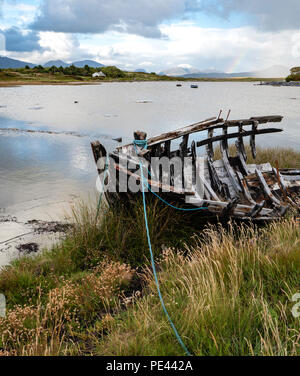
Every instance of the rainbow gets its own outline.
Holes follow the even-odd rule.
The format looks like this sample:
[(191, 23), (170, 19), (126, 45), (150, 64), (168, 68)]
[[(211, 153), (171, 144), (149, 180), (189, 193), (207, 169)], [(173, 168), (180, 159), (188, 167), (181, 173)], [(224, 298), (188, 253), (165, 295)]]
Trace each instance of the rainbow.
[(248, 51), (246, 50), (232, 62), (228, 68), (227, 73), (235, 73), (237, 72), (239, 67), (240, 67), (240, 70), (243, 69), (241, 65), (241, 64), (245, 59), (248, 53)]

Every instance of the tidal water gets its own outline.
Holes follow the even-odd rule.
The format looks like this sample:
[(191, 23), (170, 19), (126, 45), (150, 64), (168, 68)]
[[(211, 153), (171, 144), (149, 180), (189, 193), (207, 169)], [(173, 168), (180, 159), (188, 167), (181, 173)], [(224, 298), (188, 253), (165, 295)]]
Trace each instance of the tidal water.
[(231, 108), (231, 119), (265, 115), (284, 115), (284, 122), (275, 126), (284, 128), (284, 133), (258, 137), (258, 144), (265, 146), (284, 146), (300, 150), (300, 87), (282, 87), (256, 86), (251, 83), (199, 83), (199, 89), (190, 89), (190, 83), (183, 83), (183, 87), (177, 88), (175, 82), (157, 82), (155, 83), (107, 83), (95, 86), (31, 86), (0, 88), (0, 215), (15, 216), (22, 219), (56, 218), (63, 205), (68, 205), (74, 198), (83, 197), (94, 192), (97, 175), (90, 147), (90, 141), (98, 139), (110, 150), (119, 145), (112, 139), (123, 136), (123, 142), (131, 142), (134, 130), (143, 130), (152, 136), (218, 115), (220, 108), (226, 113)]

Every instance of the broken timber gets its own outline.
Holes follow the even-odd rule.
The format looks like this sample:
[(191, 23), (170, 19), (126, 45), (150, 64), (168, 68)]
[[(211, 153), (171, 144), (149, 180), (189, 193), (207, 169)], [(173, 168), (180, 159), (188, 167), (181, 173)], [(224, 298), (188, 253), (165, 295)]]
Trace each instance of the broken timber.
[[(143, 132), (135, 132), (134, 139), (140, 142), (147, 141), (147, 147), (143, 147), (138, 144), (131, 144), (119, 147), (109, 155), (110, 159), (109, 169), (111, 173), (115, 172), (117, 189), (115, 193), (109, 191), (105, 193), (108, 203), (112, 204), (118, 200), (130, 202), (134, 200), (137, 193), (122, 191), (122, 182), (133, 179), (141, 185), (140, 161), (142, 157), (147, 164), (144, 176), (149, 187), (158, 189), (160, 195), (169, 202), (184, 207), (190, 208), (205, 207), (211, 215), (221, 217), (232, 217), (244, 220), (259, 221), (270, 221), (282, 217), (291, 209), (300, 211), (300, 169), (286, 169), (280, 170), (267, 163), (260, 165), (247, 165), (247, 155), (244, 141), (248, 136), (252, 157), (256, 159), (256, 136), (281, 132), (280, 128), (260, 127), (270, 123), (278, 123), (282, 121), (283, 116), (272, 116), (252, 117), (248, 119), (235, 120), (221, 119), (221, 112), (218, 118), (211, 118), (171, 132), (147, 139), (147, 134)], [(166, 157), (170, 158), (177, 157), (183, 162), (181, 176), (176, 176), (173, 165), (168, 172), (169, 184), (165, 183), (166, 172), (160, 169), (149, 176), (148, 171), (153, 171), (151, 162), (154, 157)], [(103, 174), (105, 166), (102, 159), (107, 157), (106, 149), (98, 141), (91, 144), (99, 175)], [(229, 147), (229, 140), (235, 140), (236, 156), (230, 156)], [(220, 149), (221, 160), (214, 160), (218, 145)], [(197, 156), (204, 155), (204, 165), (200, 165)], [(191, 162), (191, 168), (185, 161), (187, 157)], [(199, 177), (202, 184), (202, 191), (198, 185)], [(202, 137), (203, 132), (207, 132), (207, 138)], [(183, 184), (180, 189), (177, 185), (178, 181)], [(124, 162), (130, 161), (130, 169)], [(193, 139), (192, 135), (197, 135), (197, 140)], [(184, 187), (186, 182), (189, 182), (188, 188)]]

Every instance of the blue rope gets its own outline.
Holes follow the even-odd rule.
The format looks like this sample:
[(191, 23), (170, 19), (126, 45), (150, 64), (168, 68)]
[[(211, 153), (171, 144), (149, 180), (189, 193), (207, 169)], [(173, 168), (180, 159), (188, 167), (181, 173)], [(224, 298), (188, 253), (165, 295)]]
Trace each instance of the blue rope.
[[(140, 168), (141, 169), (142, 187), (143, 203), (144, 209), (145, 225), (146, 227), (147, 237), (151, 258), (151, 262), (154, 276), (160, 301), (165, 314), (169, 322), (178, 341), (187, 356), (192, 356), (180, 336), (169, 314), (165, 305), (163, 297), (161, 293), (160, 286), (156, 270), (155, 262), (153, 253), (152, 248), (150, 233), (149, 229), (147, 213), (147, 209), (145, 193), (144, 178), (143, 168), (141, 160), (139, 158)], [(139, 141), (135, 140), (134, 143), (137, 154), (139, 154), (137, 150), (136, 145), (146, 148), (147, 146), (147, 141)]]
[(105, 182), (109, 167), (109, 158), (107, 154), (106, 160), (104, 173), (103, 180), (101, 183), (102, 185), (101, 195), (100, 193), (98, 204), (97, 206), (96, 221), (97, 222), (99, 216), (101, 204), (102, 202), (104, 191), (105, 188), (104, 187)]
[[(152, 191), (150, 186), (149, 183), (144, 180), (146, 188), (148, 188), (150, 192), (154, 195), (165, 204), (174, 209), (177, 210), (188, 212), (190, 212), (202, 210), (207, 210), (209, 209), (205, 207), (195, 208), (189, 208), (191, 209), (184, 208), (180, 208), (175, 206), (171, 204), (166, 201), (161, 197), (153, 191)], [(147, 150), (148, 144), (147, 140), (134, 140), (135, 149), (137, 154), (138, 154), (138, 152), (136, 148), (136, 146), (139, 146)], [(149, 170), (148, 169), (148, 173), (150, 176), (151, 178), (151, 174)]]
[(182, 208), (176, 207), (169, 203), (163, 199), (161, 197), (151, 190), (149, 183), (146, 183), (146, 186), (153, 195), (154, 195), (164, 203), (172, 208), (177, 210), (189, 212), (203, 210), (207, 210), (209, 209), (204, 207), (198, 208), (190, 208), (192, 209)]

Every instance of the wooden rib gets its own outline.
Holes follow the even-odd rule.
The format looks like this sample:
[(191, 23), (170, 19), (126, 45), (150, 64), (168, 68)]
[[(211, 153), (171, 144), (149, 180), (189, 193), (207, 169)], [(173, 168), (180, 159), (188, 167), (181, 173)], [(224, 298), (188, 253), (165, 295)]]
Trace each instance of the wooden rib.
[[(207, 150), (207, 154), (212, 161), (214, 158), (214, 152), (213, 143), (211, 142), (209, 142), (206, 148)], [(214, 129), (210, 128), (208, 131), (208, 139), (212, 139), (214, 135)]]
[(229, 202), (226, 207), (226, 208), (223, 209), (221, 213), (221, 216), (230, 216), (234, 211), (238, 204), (239, 199), (237, 198), (235, 198)]
[(252, 155), (255, 160), (257, 155), (256, 148), (255, 136), (259, 123), (256, 121), (254, 121), (252, 126), (252, 130), (253, 132), (251, 136), (250, 137), (250, 143)]
[(247, 176), (249, 172), (248, 173), (248, 168), (245, 160), (244, 157), (242, 150), (241, 151), (239, 140), (236, 141), (237, 156), (240, 166), (241, 171), (244, 176)]
[(105, 171), (105, 166), (103, 166), (103, 169), (99, 169), (98, 161), (101, 159), (106, 157), (107, 155), (106, 149), (104, 147), (99, 141), (95, 141), (97, 142), (92, 142), (91, 145), (95, 161), (96, 165), (97, 165), (98, 173), (101, 174)]
[[(236, 133), (230, 133), (226, 136), (222, 135), (213, 137), (213, 139), (209, 140), (205, 140), (197, 142), (197, 147), (205, 146), (206, 145), (210, 142), (215, 142), (220, 141), (225, 139), (230, 140), (228, 139), (238, 138), (240, 134), (238, 132)], [(249, 131), (244, 131), (243, 133), (243, 137), (252, 136), (253, 134), (257, 135), (273, 133), (278, 133), (283, 131), (283, 129), (275, 128), (269, 128), (265, 129), (254, 131), (253, 130)]]
[[(191, 191), (187, 191), (183, 189), (175, 189), (174, 187), (167, 185), (165, 185), (159, 182), (153, 180), (147, 179), (146, 179), (149, 185), (160, 189), (166, 192), (174, 193), (180, 195), (195, 195), (195, 192)], [(128, 170), (124, 168), (118, 164), (115, 164), (115, 169), (133, 177), (139, 181), (141, 181), (141, 176)]]
[(179, 154), (182, 161), (182, 182), (183, 188), (185, 185), (185, 158), (187, 155), (187, 150), (189, 138), (189, 134), (183, 136), (182, 141), (179, 148)]
[[(229, 163), (230, 165), (229, 158), (228, 141), (229, 140), (225, 137), (228, 135), (228, 128), (226, 124), (225, 123), (222, 129), (222, 134), (224, 137), (220, 144), (221, 152), (222, 156), (225, 153)], [(229, 117), (229, 112), (228, 115)]]
[(225, 188), (223, 183), (222, 183), (214, 166), (212, 161), (208, 156), (207, 160), (209, 171), (210, 179), (212, 184), (211, 185), (213, 190), (216, 191), (227, 199), (231, 197), (230, 196)]
[(165, 146), (163, 156), (165, 156), (169, 158), (170, 158), (171, 148), (171, 140), (169, 140), (165, 142)]
[(209, 195), (211, 199), (218, 201), (220, 200), (218, 196), (214, 191), (210, 185), (204, 177), (201, 177), (201, 179), (203, 183), (205, 188)]
[(243, 193), (246, 199), (250, 204), (255, 205), (257, 204), (252, 197), (248, 188), (247, 183), (243, 175), (238, 171), (236, 171), (237, 177), (242, 188), (243, 189)]
[(280, 201), (275, 197), (267, 183), (262, 173), (262, 172), (257, 169), (256, 168), (255, 172), (257, 176), (260, 183), (262, 189), (263, 189), (265, 196), (277, 206), (280, 207), (282, 206)]
[(192, 161), (193, 175), (192, 179), (193, 185), (196, 185), (197, 179), (197, 164), (196, 166), (197, 157), (196, 144), (194, 140), (191, 145), (191, 153)]
[(285, 202), (287, 202), (287, 188), (286, 184), (281, 175), (279, 171), (278, 165), (278, 161), (276, 161), (277, 166), (276, 170), (275, 168), (273, 168), (273, 172), (277, 179), (279, 187), (281, 191), (284, 198)]
[(260, 214), (264, 207), (266, 202), (264, 200), (262, 203), (258, 203), (254, 206), (252, 210), (249, 214), (249, 217), (254, 218), (258, 216)]
[(241, 153), (245, 161), (246, 163), (247, 161), (247, 154), (245, 149), (244, 140), (244, 139), (242, 135), (244, 131), (242, 123), (239, 123), (239, 131), (240, 135), (238, 139), (238, 146)]
[[(217, 213), (221, 213), (227, 206), (228, 202), (217, 201), (207, 200), (199, 200), (199, 198), (195, 197), (190, 197), (187, 201), (188, 203), (198, 207), (208, 207), (209, 210)], [(250, 214), (254, 207), (245, 205), (238, 204), (234, 210), (233, 211), (232, 215), (239, 217), (246, 217)], [(274, 210), (266, 208), (263, 208), (261, 212), (262, 217), (266, 217), (270, 216), (274, 217)], [(276, 216), (278, 217), (278, 213)]]
[(239, 184), (235, 176), (235, 172), (230, 164), (228, 156), (228, 150), (226, 147), (226, 141), (224, 140), (222, 140), (220, 144), (221, 149), (222, 159), (224, 166), (229, 178), (232, 185), (236, 193), (239, 194), (243, 192), (242, 188)]

